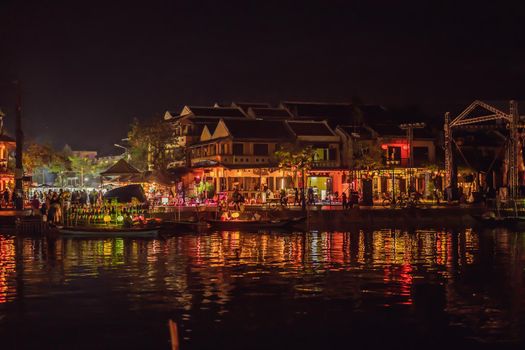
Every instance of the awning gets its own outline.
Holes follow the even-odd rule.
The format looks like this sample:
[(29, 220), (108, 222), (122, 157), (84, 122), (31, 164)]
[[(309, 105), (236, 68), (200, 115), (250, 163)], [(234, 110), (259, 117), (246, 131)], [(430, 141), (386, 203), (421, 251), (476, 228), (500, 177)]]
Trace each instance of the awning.
[(101, 176), (112, 176), (133, 175), (139, 175), (141, 172), (123, 159), (120, 159), (120, 160), (103, 172), (100, 173)]
[(150, 182), (156, 182), (166, 186), (170, 186), (175, 184), (180, 181), (183, 176), (193, 172), (193, 169), (185, 167), (179, 167), (177, 168), (169, 169), (163, 172), (155, 171), (151, 172), (146, 172), (144, 175), (144, 180)]
[(104, 198), (109, 200), (116, 199), (120, 203), (131, 203), (133, 198), (135, 198), (141, 203), (147, 202), (147, 200), (143, 189), (141, 185), (136, 184), (126, 185), (128, 186), (119, 187), (109, 191), (104, 194)]

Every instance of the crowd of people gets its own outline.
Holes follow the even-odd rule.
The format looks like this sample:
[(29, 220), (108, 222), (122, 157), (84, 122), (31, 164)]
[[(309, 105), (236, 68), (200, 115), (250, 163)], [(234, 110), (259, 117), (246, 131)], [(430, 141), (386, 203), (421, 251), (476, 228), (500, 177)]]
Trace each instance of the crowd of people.
[(50, 190), (46, 191), (33, 191), (30, 203), (34, 215), (42, 215), (45, 219), (51, 223), (58, 223), (63, 221), (63, 212), (73, 206), (78, 206), (82, 207), (87, 206), (101, 206), (103, 202), (103, 192), (94, 189), (90, 191), (84, 190), (76, 190), (72, 191), (60, 189), (57, 191)]

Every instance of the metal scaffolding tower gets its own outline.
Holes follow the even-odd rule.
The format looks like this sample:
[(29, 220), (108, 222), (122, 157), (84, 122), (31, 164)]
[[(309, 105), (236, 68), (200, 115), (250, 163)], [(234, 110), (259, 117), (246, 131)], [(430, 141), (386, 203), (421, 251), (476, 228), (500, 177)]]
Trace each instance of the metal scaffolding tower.
[[(506, 127), (509, 131), (509, 135), (506, 141), (505, 163), (507, 164), (507, 184), (509, 188), (509, 196), (515, 200), (518, 196), (519, 181), (518, 174), (519, 136), (518, 132), (519, 124), (519, 115), (517, 102), (513, 100), (509, 102), (509, 113), (506, 113), (482, 101), (476, 100), (455, 118), (450, 121), (450, 112), (445, 113), (444, 134), (446, 185), (453, 189), (457, 189), (457, 171), (455, 170), (452, 145), (455, 144), (453, 133), (453, 128), (481, 126), (479, 124), (487, 122), (500, 120), (504, 122)], [(475, 117), (469, 116), (472, 111), (478, 107), (482, 108), (490, 114)]]

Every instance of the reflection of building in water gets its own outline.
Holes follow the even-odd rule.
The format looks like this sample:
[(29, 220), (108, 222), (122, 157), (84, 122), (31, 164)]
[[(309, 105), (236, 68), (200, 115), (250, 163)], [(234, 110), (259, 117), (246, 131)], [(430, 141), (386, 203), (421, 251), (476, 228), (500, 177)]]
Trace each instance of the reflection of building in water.
[(16, 287), (13, 276), (16, 271), (15, 258), (15, 249), (14, 238), (5, 238), (2, 236), (0, 236), (0, 304), (9, 301), (12, 296), (13, 298), (16, 292)]
[(523, 297), (525, 293), (523, 273), (525, 266), (525, 238), (522, 233), (509, 232), (505, 229), (496, 230), (489, 234), (480, 235), (468, 230), (457, 235), (451, 235), (454, 245), (458, 247), (456, 261), (450, 261), (458, 267), (455, 272), (450, 265), (448, 269), (452, 271), (446, 284), (446, 310), (451, 322), (467, 329), (472, 335), (485, 341), (498, 342), (502, 339), (513, 341), (523, 340), (522, 316), (524, 311)]
[[(38, 239), (21, 239), (17, 241), (0, 236), (0, 304), (24, 289), (14, 285), (15, 261), (15, 242), (23, 254), (24, 280), (32, 293), (47, 292), (51, 283), (54, 288), (91, 288), (107, 282), (107, 290), (118, 291), (118, 297), (129, 303), (129, 308), (158, 307), (189, 319), (195, 310), (204, 309), (215, 317), (230, 309), (239, 297), (252, 297), (245, 293), (248, 288), (276, 287), (270, 291), (295, 290), (294, 296), (352, 299), (364, 307), (412, 303), (416, 308), (426, 304), (436, 305), (435, 297), (443, 298), (442, 306), (436, 307), (439, 313), (448, 313), (452, 320), (468, 324), (478, 322), (485, 327), (499, 331), (498, 327), (519, 328), (519, 315), (523, 313), (522, 297), (524, 293), (525, 236), (501, 232), (480, 235), (470, 230), (457, 233), (436, 231), (364, 230), (351, 232), (267, 233), (224, 232), (199, 235), (174, 236), (166, 240), (134, 240), (124, 239), (90, 240), (60, 239), (55, 242)], [(495, 280), (499, 281), (496, 286), (487, 285)], [(421, 284), (429, 288), (417, 291)]]

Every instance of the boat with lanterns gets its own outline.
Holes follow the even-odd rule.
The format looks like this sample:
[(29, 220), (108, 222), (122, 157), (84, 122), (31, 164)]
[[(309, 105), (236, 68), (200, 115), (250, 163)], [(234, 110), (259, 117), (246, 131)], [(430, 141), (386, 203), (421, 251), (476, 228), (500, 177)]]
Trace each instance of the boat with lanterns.
[(306, 217), (282, 218), (278, 218), (274, 219), (270, 218), (263, 218), (258, 214), (256, 213), (250, 216), (242, 215), (238, 212), (233, 212), (230, 214), (225, 212), (217, 219), (205, 220), (211, 228), (226, 230), (253, 230), (260, 229), (283, 228), (291, 228), (305, 221)]
[(160, 226), (160, 219), (152, 218), (148, 218), (148, 213), (145, 196), (141, 187), (136, 185), (131, 185), (118, 188), (107, 192), (104, 196), (104, 203), (99, 206), (72, 206), (66, 210), (64, 220), (65, 226), (56, 228), (59, 234), (71, 237), (154, 237), (158, 235)]
[(69, 237), (88, 238), (104, 238), (117, 237), (122, 238), (126, 237), (141, 238), (150, 238), (155, 237), (159, 234), (159, 229), (154, 227), (153, 228), (145, 227), (94, 227), (79, 226), (75, 227), (66, 227), (58, 228), (58, 231), (61, 235)]

